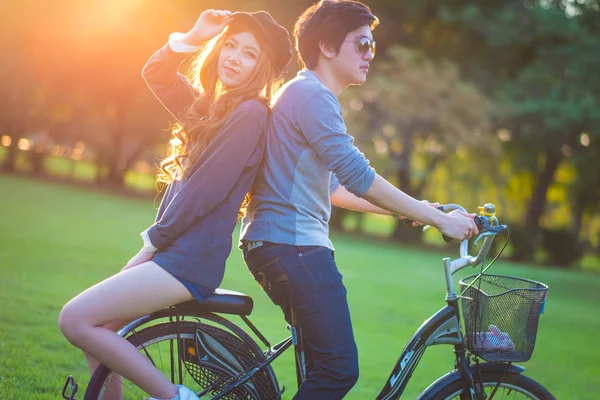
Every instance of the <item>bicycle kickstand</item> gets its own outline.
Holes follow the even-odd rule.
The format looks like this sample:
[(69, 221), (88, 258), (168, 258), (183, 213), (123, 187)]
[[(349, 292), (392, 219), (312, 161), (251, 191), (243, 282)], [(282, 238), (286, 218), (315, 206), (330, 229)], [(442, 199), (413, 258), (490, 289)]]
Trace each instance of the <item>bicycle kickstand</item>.
[[(63, 399), (68, 400), (76, 400), (75, 397), (74, 397), (78, 390), (78, 385), (75, 381), (71, 374), (69, 375), (65, 382), (62, 392), (62, 395)], [(70, 395), (66, 394), (69, 390)]]

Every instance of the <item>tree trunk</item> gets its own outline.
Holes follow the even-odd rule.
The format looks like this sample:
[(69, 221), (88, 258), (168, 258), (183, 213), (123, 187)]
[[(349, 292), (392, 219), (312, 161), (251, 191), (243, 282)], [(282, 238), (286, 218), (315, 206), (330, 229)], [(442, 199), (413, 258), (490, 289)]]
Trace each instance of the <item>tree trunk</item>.
[(125, 136), (124, 127), (124, 108), (120, 103), (117, 108), (110, 144), (110, 148), (106, 158), (108, 170), (106, 177), (106, 181), (117, 186), (124, 186), (125, 164), (123, 158), (124, 151), (123, 147), (124, 145), (123, 140)]
[(45, 165), (46, 153), (44, 149), (40, 149), (32, 148), (28, 155), (32, 168), (32, 172), (37, 175), (43, 175), (45, 170)]
[[(411, 160), (414, 149), (413, 133), (411, 129), (408, 134), (402, 135), (402, 153), (395, 155), (397, 168), (395, 172), (399, 189), (413, 197), (421, 195), (415, 192), (411, 185), (411, 168), (412, 170)], [(411, 225), (404, 225), (402, 220), (397, 220), (392, 235), (392, 239), (405, 243), (413, 243), (420, 242), (422, 234), (422, 230)]]
[(516, 249), (512, 259), (520, 261), (533, 261), (534, 257), (536, 240), (539, 233), (539, 221), (545, 210), (547, 194), (550, 185), (553, 181), (554, 175), (563, 157), (559, 148), (546, 153), (546, 158), (543, 169), (536, 184), (528, 206), (524, 221), (525, 234), (524, 239)]
[(111, 184), (113, 184), (117, 186), (124, 186), (125, 181), (124, 180), (125, 171), (118, 167), (118, 165), (114, 163), (110, 163), (109, 170), (107, 175), (105, 181)]
[(330, 218), (329, 225), (332, 230), (343, 231), (343, 226), (342, 222), (347, 210), (344, 209), (339, 207), (333, 206), (332, 205), (332, 209)]
[(2, 166), (3, 170), (7, 172), (14, 172), (16, 168), (16, 158), (18, 150), (17, 147), (17, 138), (9, 134), (7, 135), (10, 137), (11, 143), (7, 148), (7, 152), (6, 157)]

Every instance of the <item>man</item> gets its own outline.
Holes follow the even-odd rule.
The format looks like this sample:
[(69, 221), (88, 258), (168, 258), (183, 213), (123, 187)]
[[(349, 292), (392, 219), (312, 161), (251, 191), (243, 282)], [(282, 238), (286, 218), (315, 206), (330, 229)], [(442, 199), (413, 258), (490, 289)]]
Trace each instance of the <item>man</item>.
[(241, 245), (247, 265), (274, 303), (281, 306), (289, 323), (301, 329), (306, 359), (306, 379), (297, 392), (295, 399), (339, 399), (344, 397), (358, 379), (358, 359), (344, 284), (334, 260), (333, 246), (328, 237), (328, 223), (332, 204), (361, 211), (401, 215), (436, 227), (444, 234), (456, 240), (467, 239), (478, 232), (471, 215), (460, 213), (446, 214), (405, 194), (377, 175), (347, 133), (337, 97), (347, 86), (364, 84), (375, 50), (372, 31), (379, 21), (365, 4), (349, 0), (322, 0), (305, 11), (297, 20), (294, 33), (299, 58), (306, 67), (276, 94), (270, 121), (264, 165), (255, 182), (254, 193), (242, 226)]

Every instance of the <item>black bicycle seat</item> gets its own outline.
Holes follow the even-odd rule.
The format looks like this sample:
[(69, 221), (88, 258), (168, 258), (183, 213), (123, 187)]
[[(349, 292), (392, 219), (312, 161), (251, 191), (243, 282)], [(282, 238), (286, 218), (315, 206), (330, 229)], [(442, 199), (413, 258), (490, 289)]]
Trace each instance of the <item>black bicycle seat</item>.
[(211, 297), (210, 297), (200, 304), (196, 300), (192, 300), (178, 304), (177, 307), (204, 312), (212, 312), (225, 314), (244, 315), (250, 315), (253, 309), (253, 301), (251, 297), (242, 293), (224, 289), (216, 289)]

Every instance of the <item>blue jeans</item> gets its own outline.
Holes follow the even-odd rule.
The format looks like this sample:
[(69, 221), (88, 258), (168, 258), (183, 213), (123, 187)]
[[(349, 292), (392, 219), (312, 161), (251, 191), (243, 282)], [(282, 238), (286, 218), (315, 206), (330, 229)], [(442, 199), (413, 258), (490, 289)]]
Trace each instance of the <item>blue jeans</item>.
[(282, 308), (286, 320), (291, 324), (291, 316), (293, 311), (297, 326), (301, 328), (307, 367), (307, 377), (293, 398), (299, 400), (327, 400), (342, 399), (354, 385), (358, 378), (358, 358), (344, 284), (334, 260), (333, 251), (325, 247), (315, 246), (296, 246), (270, 243), (266, 242), (261, 246), (250, 250), (244, 250), (244, 257), (249, 270), (274, 303)]

